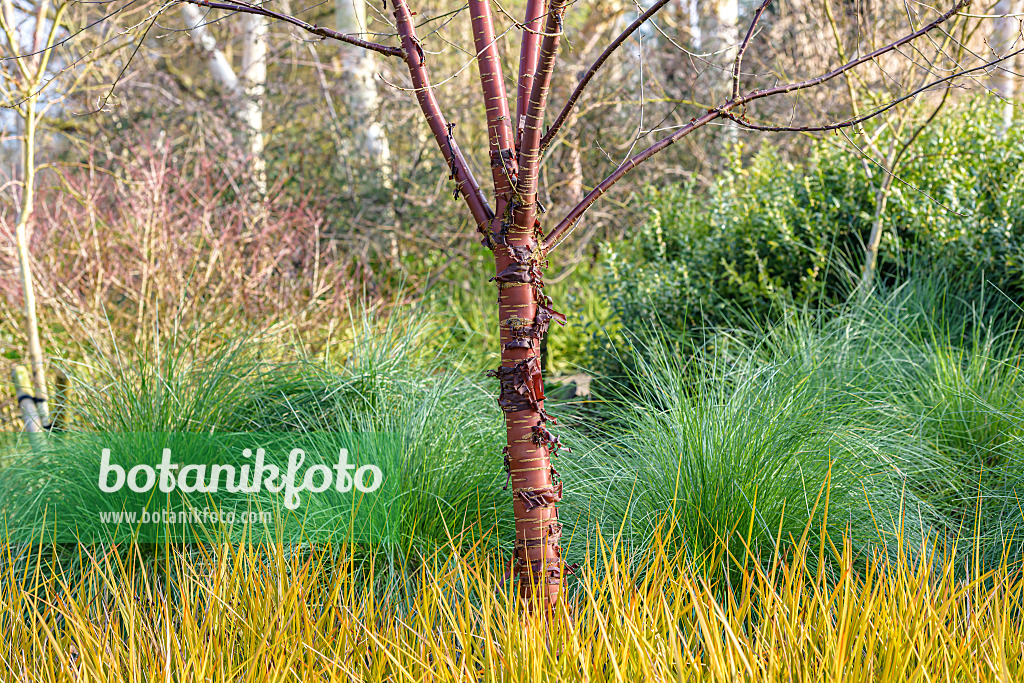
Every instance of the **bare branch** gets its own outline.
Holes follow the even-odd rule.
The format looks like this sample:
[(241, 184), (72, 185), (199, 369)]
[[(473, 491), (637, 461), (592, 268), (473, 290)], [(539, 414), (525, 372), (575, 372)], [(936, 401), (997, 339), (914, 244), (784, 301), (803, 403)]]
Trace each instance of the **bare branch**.
[(616, 39), (612, 41), (590, 67), (581, 79), (556, 118), (542, 139), (540, 145), (541, 150), (546, 149), (567, 119), (576, 103), (589, 83), (607, 60), (629, 37), (669, 2), (671, 0), (657, 0), (657, 2), (653, 5), (622, 31)]
[[(562, 236), (574, 226), (592, 204), (598, 200), (615, 183), (645, 161), (696, 129), (717, 118), (724, 117), (750, 128), (761, 130), (821, 131), (848, 127), (881, 114), (889, 109), (931, 87), (959, 76), (989, 67), (990, 63), (968, 70), (962, 70), (929, 84), (874, 111), (867, 115), (845, 122), (841, 125), (800, 128), (794, 127), (767, 128), (747, 123), (730, 112), (736, 108), (762, 98), (794, 92), (819, 85), (839, 76), (862, 64), (872, 61), (928, 33), (959, 13), (972, 0), (958, 0), (953, 8), (925, 26), (899, 39), (868, 54), (848, 62), (830, 72), (807, 80), (755, 91), (747, 95), (734, 98), (720, 107), (712, 109), (700, 117), (693, 119), (686, 125), (625, 162), (587, 194), (543, 240), (542, 247), (547, 253), (560, 243)], [(756, 23), (761, 16), (758, 12), (751, 23)]]
[(402, 42), (402, 50), (421, 110), (448, 165), (457, 187), (456, 194), (462, 193), (479, 229), (483, 230), (494, 214), (484, 198), (459, 146), (452, 135), (454, 125), (446, 120), (434, 95), (424, 63), (424, 53), (418, 38), (406, 0), (394, 0), (394, 15), (398, 32)]
[(731, 109), (755, 100), (776, 95), (789, 93), (819, 85), (835, 78), (860, 65), (874, 60), (883, 55), (896, 50), (900, 47), (928, 33), (959, 13), (961, 9), (969, 5), (972, 0), (959, 0), (953, 8), (922, 28), (868, 54), (848, 62), (832, 71), (814, 78), (799, 82), (787, 84), (753, 92), (735, 99), (725, 105), (722, 109)]
[(539, 57), (540, 35), (540, 25), (541, 19), (544, 15), (544, 0), (527, 0), (526, 11), (521, 47), (519, 72), (517, 86), (516, 119), (514, 123), (516, 134), (515, 138), (518, 144), (522, 134), (528, 100), (531, 94), (534, 75)]
[(285, 22), (291, 24), (320, 37), (329, 38), (379, 53), (388, 56), (405, 58), (402, 49), (378, 44), (323, 27), (308, 23), (296, 17), (276, 12), (257, 5), (253, 5), (240, 0), (230, 0), (226, 2), (211, 0), (179, 0), (179, 1), (210, 8), (234, 12), (259, 15)]
[(764, 0), (756, 10), (745, 37), (738, 49), (733, 71), (733, 86), (732, 99), (736, 100), (739, 96), (741, 68), (743, 58), (747, 48), (754, 34), (757, 25), (762, 15), (772, 0)]
[(712, 109), (702, 116), (692, 120), (674, 133), (634, 156), (622, 164), (579, 202), (567, 215), (543, 240), (542, 247), (545, 252), (550, 252), (560, 241), (560, 237), (576, 224), (586, 211), (621, 178), (648, 159), (676, 142), (698, 128), (721, 116), (723, 112), (718, 109)]

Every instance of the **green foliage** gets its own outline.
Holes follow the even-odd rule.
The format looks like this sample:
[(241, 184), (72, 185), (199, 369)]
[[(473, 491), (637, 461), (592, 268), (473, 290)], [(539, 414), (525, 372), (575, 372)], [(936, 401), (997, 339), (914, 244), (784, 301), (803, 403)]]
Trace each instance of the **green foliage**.
[(413, 561), (450, 542), (465, 546), (484, 538), (513, 538), (513, 533), (493, 533), (504, 518), (506, 495), (501, 489), (501, 447), (504, 442), (501, 416), (491, 392), (472, 379), (451, 369), (461, 363), (459, 350), (439, 344), (435, 319), (396, 312), (386, 319), (365, 312), (350, 319), (344, 336), (319, 357), (303, 356), (296, 346), (287, 346), (282, 360), (281, 339), (246, 335), (233, 339), (218, 339), (204, 332), (169, 334), (151, 349), (118, 349), (117, 353), (67, 368), (74, 386), (73, 429), (88, 433), (175, 431), (195, 433), (395, 433), (401, 446), (398, 541), (402, 559)]
[[(732, 164), (706, 193), (688, 185), (650, 192), (651, 216), (631, 243), (606, 247), (609, 268), (605, 283), (609, 301), (626, 328), (635, 332), (652, 326), (669, 335), (700, 335), (703, 329), (776, 318), (788, 303), (815, 306), (843, 302), (859, 279), (864, 247), (876, 216), (877, 196), (886, 176), (880, 168), (826, 139), (812, 143), (806, 164), (784, 163), (777, 152), (767, 147), (744, 164), (737, 153)], [(923, 131), (900, 164), (881, 218), (883, 229), (878, 268), (882, 284), (892, 285), (904, 278), (910, 265), (928, 269), (941, 263), (955, 272), (981, 272), (1011, 297), (1024, 295), (1024, 136), (1018, 126), (1000, 136), (998, 111), (982, 102), (951, 110)], [(886, 128), (876, 143), (883, 151), (894, 143)]]
[(632, 350), (624, 387), (601, 407), (598, 424), (610, 457), (595, 460), (582, 489), (601, 502), (604, 526), (621, 526), (630, 545), (647, 548), (668, 513), (670, 526), (661, 536), (698, 560), (723, 541), (734, 558), (771, 555), (778, 542), (788, 546), (808, 528), (815, 547), (824, 540), (815, 533), (849, 534), (856, 552), (882, 546), (893, 552), (895, 537), (919, 549), (923, 539), (961, 539), (961, 550), (991, 567), (999, 565), (1005, 550), (1019, 562), (1024, 528), (1024, 355), (1019, 334), (1020, 309), (1002, 298), (957, 300), (944, 273), (914, 280), (896, 293), (848, 307), (836, 316), (789, 309), (768, 330), (737, 332), (725, 343), (684, 355), (660, 337)]

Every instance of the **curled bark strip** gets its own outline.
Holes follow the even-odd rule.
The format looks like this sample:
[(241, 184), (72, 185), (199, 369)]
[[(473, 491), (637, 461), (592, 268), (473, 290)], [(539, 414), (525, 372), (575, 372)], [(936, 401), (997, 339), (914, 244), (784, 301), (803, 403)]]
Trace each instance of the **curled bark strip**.
[(514, 412), (524, 410), (538, 410), (540, 402), (544, 399), (543, 393), (537, 390), (541, 373), (539, 357), (535, 356), (522, 360), (510, 367), (501, 367), (488, 373), (488, 376), (498, 378), (500, 383), (499, 406), (506, 412)]
[[(457, 181), (453, 190), (453, 199), (458, 199), (461, 191), (460, 186), (458, 183), (459, 169), (456, 159), (453, 132), (456, 124), (452, 122), (446, 123), (447, 131), (447, 140), (450, 162), (450, 171), (449, 180)], [(417, 41), (416, 46), (420, 51), (422, 61), (422, 49)]]
[[(562, 567), (556, 564), (555, 566), (541, 566), (538, 561), (530, 562), (529, 571), (531, 577), (531, 581), (536, 584), (558, 585), (561, 581), (562, 575)], [(517, 565), (517, 569), (521, 571), (526, 568), (526, 563), (520, 562)], [(575, 569), (579, 565), (573, 565), (572, 567), (566, 566), (566, 570), (573, 573), (570, 569)]]
[(524, 507), (527, 512), (537, 508), (550, 506), (558, 503), (562, 498), (562, 491), (563, 487), (562, 482), (558, 482), (550, 486), (538, 489), (529, 490), (523, 489), (516, 490), (515, 493), (523, 503)]
[(567, 319), (565, 315), (555, 311), (547, 305), (539, 303), (537, 307), (537, 311), (532, 325), (523, 324), (509, 327), (514, 338), (503, 346), (507, 349), (518, 348), (532, 348), (534, 341), (542, 339), (547, 332), (552, 319), (564, 326)]
[(557, 533), (552, 533), (549, 526), (549, 533), (544, 537), (528, 539), (518, 539), (516, 542), (517, 549), (546, 546), (544, 545), (557, 545), (561, 535), (561, 528), (560, 524)]
[(529, 262), (527, 263), (513, 263), (495, 276), (489, 281), (496, 281), (500, 284), (506, 284), (513, 283), (518, 284), (539, 282), (541, 278), (541, 273), (536, 263)]
[(550, 306), (540, 303), (537, 308), (537, 312), (534, 321), (534, 328), (539, 329), (541, 334), (545, 333), (549, 327), (552, 319), (564, 327), (567, 321), (566, 315), (553, 310)]
[[(561, 581), (562, 569), (559, 565), (543, 567), (538, 560), (528, 564), (515, 555), (509, 573), (501, 580), (501, 585), (509, 581), (514, 574), (519, 574), (521, 582), (523, 579), (522, 573), (529, 566), (530, 581), (534, 584), (558, 585)], [(566, 572), (573, 575), (580, 564), (576, 563), (572, 565), (565, 565)]]
[(533, 342), (529, 338), (523, 337), (518, 337), (504, 344), (504, 349), (508, 350), (517, 348), (528, 349), (533, 347)]
[[(554, 546), (555, 553), (557, 557), (561, 557), (561, 548), (558, 543), (562, 534), (562, 525), (557, 522), (553, 522), (545, 527), (543, 535), (539, 538), (521, 539), (516, 539), (513, 557), (520, 566), (526, 566), (527, 562), (523, 551), (528, 548), (534, 548), (546, 546)], [(532, 563), (534, 567), (540, 567), (543, 560), (534, 560)], [(550, 565), (550, 558), (547, 563)]]
[(529, 561), (522, 558), (521, 555), (517, 555), (517, 564), (522, 568), (528, 568), (531, 573), (537, 575), (554, 570), (560, 571), (556, 563), (547, 558), (543, 558)]
[(506, 319), (502, 324), (510, 329), (514, 331), (523, 329), (529, 326), (531, 321), (529, 319), (523, 318), (513, 315)]
[(534, 260), (535, 260), (535, 244), (530, 245), (514, 246), (508, 246), (509, 254), (513, 261), (519, 264), (526, 264)]
[[(535, 444), (546, 447), (551, 455), (557, 455), (559, 450), (563, 447), (558, 436), (548, 430), (545, 424), (542, 423), (532, 427), (532, 439)], [(572, 452), (566, 446), (565, 450)]]
[(511, 173), (516, 167), (516, 153), (514, 149), (501, 149), (490, 153), (490, 164), (492, 168), (508, 168)]
[(507, 445), (503, 447), (503, 465), (507, 476), (506, 481), (503, 487), (503, 490), (507, 490), (512, 476), (510, 453), (509, 447)]

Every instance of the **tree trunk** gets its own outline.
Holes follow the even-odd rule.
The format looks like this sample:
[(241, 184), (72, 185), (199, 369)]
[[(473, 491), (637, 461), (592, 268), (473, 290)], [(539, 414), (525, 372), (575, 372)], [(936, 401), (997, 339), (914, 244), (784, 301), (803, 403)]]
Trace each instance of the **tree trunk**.
[(243, 93), (233, 68), (227, 58), (217, 46), (216, 40), (206, 25), (206, 15), (194, 5), (184, 3), (180, 5), (183, 18), (188, 29), (195, 49), (206, 59), (208, 68), (212, 77), (220, 89), (237, 97)]
[(876, 210), (868, 242), (865, 246), (865, 259), (860, 286), (860, 294), (862, 299), (866, 298), (873, 287), (877, 270), (877, 261), (884, 222), (885, 211), (892, 184), (893, 174), (887, 174), (876, 196)]
[[(564, 322), (564, 316), (553, 311), (550, 300), (543, 292), (543, 267), (546, 263), (540, 244), (542, 234), (537, 216), (538, 181), (543, 119), (565, 6), (564, 0), (552, 0), (548, 9), (543, 38), (533, 64), (521, 65), (521, 75), (530, 83), (520, 88), (518, 105), (520, 135), (517, 164), (511, 164), (504, 158), (513, 133), (505, 126), (491, 126), (491, 164), (495, 172), (497, 208), (490, 241), (495, 255), (501, 349), (501, 367), (493, 373), (500, 381), (499, 404), (506, 416), (505, 462), (513, 497), (516, 538), (513, 573), (518, 577), (520, 595), (532, 605), (552, 605), (557, 599), (563, 568), (559, 543), (561, 533), (557, 505), (562, 497), (562, 487), (550, 458), (558, 450), (558, 441), (547, 428), (540, 351), (540, 344), (552, 319)], [(489, 120), (503, 123), (508, 120), (504, 89), (489, 88), (489, 81), (484, 82)], [(533, 48), (524, 49), (526, 62), (533, 60)], [(493, 116), (496, 107), (503, 107), (500, 116)], [(484, 79), (484, 57), (479, 59)], [(528, 101), (520, 100), (528, 92)]]
[(244, 90), (241, 116), (246, 126), (247, 149), (251, 165), (252, 181), (259, 199), (265, 199), (267, 192), (266, 167), (264, 154), (263, 111), (267, 73), (267, 44), (268, 22), (266, 17), (258, 15), (248, 15), (243, 45), (241, 74), (240, 80)]
[(30, 434), (38, 434), (44, 430), (44, 424), (38, 412), (37, 405), (32, 393), (30, 374), (24, 366), (17, 365), (12, 368), (11, 375), (16, 394), (16, 399), (22, 412), (22, 417), (24, 425), (24, 431)]
[(34, 91), (23, 104), (21, 114), (23, 131), (22, 150), (22, 190), (21, 205), (15, 231), (19, 270), (23, 293), (25, 316), (25, 329), (31, 366), (31, 374), (37, 413), (42, 425), (46, 425), (50, 422), (44, 360), (40, 338), (30, 258), (30, 221), (34, 209), (35, 153), (35, 136), (38, 120), (36, 95)]
[[(345, 99), (351, 123), (352, 134), (360, 150), (377, 168), (381, 176), (390, 184), (390, 152), (386, 132), (379, 119), (380, 109), (380, 100), (374, 78), (376, 62), (373, 53), (360, 47), (342, 44), (340, 50), (345, 90)], [(336, 0), (336, 29), (341, 33), (360, 36), (367, 33), (366, 7), (365, 0)]]
[(243, 54), (242, 78), (238, 76), (224, 53), (217, 47), (216, 40), (206, 25), (207, 16), (194, 5), (182, 3), (181, 8), (182, 15), (196, 49), (206, 60), (210, 73), (219, 89), (229, 97), (235, 119), (241, 124), (245, 142), (245, 148), (250, 160), (250, 176), (258, 199), (261, 203), (266, 193), (263, 127), (263, 100), (267, 72), (266, 51), (267, 19), (263, 16), (247, 15)]
[[(1014, 116), (1014, 100), (1019, 80), (1015, 73), (1014, 59), (995, 65), (992, 78), (992, 89), (1003, 101), (1003, 131), (1009, 130)], [(1019, 48), (1021, 25), (1021, 16), (1006, 16), (1002, 18), (993, 20), (990, 47), (997, 57), (1001, 57)], [(1021, 13), (1024, 8), (1019, 0), (1000, 0), (991, 11), (995, 15), (1009, 15)]]
[(511, 226), (505, 239), (506, 244), (495, 249), (499, 293), (498, 306), (501, 347), (501, 367), (493, 373), (500, 381), (499, 405), (505, 413), (507, 441), (504, 449), (506, 470), (512, 491), (516, 536), (513, 573), (518, 577), (520, 595), (529, 600), (538, 597), (551, 604), (557, 598), (561, 573), (559, 540), (561, 532), (556, 505), (562, 498), (562, 486), (550, 462), (559, 441), (546, 429), (549, 418), (544, 409), (544, 395), (540, 355), (540, 342), (551, 320), (561, 317), (551, 309), (549, 300), (542, 292), (542, 274), (537, 258), (537, 235), (533, 227), (527, 228), (516, 221)]

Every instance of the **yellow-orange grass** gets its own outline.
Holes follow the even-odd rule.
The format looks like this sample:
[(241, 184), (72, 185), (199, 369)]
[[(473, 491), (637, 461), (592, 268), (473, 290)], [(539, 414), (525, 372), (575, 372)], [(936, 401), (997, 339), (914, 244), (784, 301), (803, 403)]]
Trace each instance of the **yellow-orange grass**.
[(38, 561), (33, 571), (8, 569), (0, 577), (0, 681), (523, 681), (807, 681), (1019, 681), (1024, 675), (1021, 607), (1024, 579), (1006, 568), (984, 575), (964, 571), (932, 553), (922, 561), (900, 557), (856, 563), (848, 541), (808, 549), (806, 538), (787, 557), (824, 559), (830, 571), (810, 571), (804, 561), (779, 559), (762, 568), (752, 561), (733, 572), (730, 585), (709, 586), (693, 563), (667, 552), (658, 541), (643, 558), (629, 560), (622, 548), (599, 542), (577, 585), (549, 617), (523, 617), (502, 582), (502, 571), (482, 553), (462, 552), (428, 563), (401, 603), (377, 596), (353, 577), (353, 562), (322, 551), (218, 547), (199, 559), (172, 552), (144, 562), (123, 551), (94, 557), (83, 553), (85, 568), (64, 579)]

